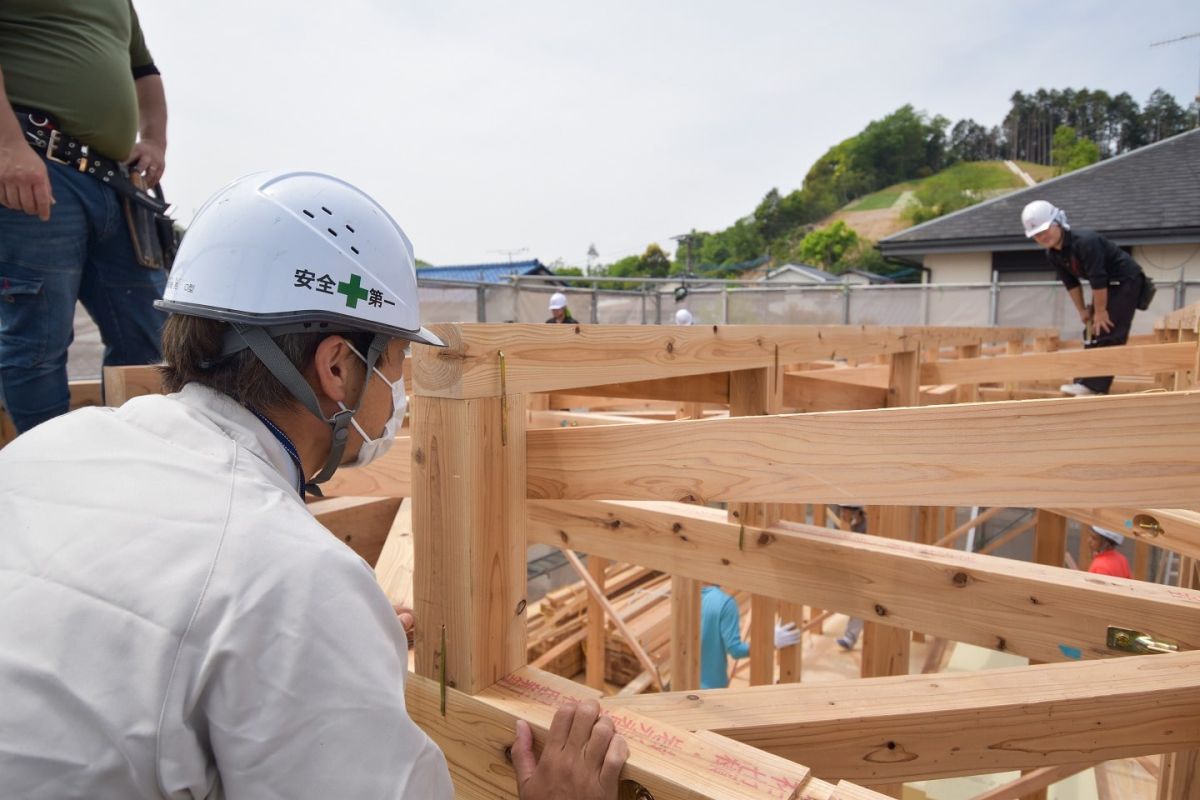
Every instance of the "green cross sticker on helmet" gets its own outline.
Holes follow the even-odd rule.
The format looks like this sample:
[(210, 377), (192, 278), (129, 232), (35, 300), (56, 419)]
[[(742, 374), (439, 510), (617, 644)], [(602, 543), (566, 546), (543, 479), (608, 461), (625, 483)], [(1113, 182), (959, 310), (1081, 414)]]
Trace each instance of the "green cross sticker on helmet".
[(353, 273), (349, 282), (339, 282), (337, 291), (346, 296), (346, 306), (352, 308), (357, 308), (357, 300), (366, 300), (369, 294), (367, 290), (360, 287), (361, 276)]
[(373, 332), (440, 347), (444, 342), (420, 325), (416, 274), (412, 246), (402, 229), (375, 200), (345, 181), (316, 172), (274, 172), (246, 175), (217, 192), (196, 214), (181, 244), (162, 300), (155, 304), (165, 311), (263, 327), (322, 322), (337, 330)]

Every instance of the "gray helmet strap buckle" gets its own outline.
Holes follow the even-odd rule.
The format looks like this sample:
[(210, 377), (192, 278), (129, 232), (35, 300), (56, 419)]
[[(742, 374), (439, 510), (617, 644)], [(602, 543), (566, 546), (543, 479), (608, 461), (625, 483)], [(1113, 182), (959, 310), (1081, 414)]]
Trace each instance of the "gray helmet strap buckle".
[(376, 364), (392, 338), (382, 333), (375, 333), (368, 350), (366, 369), (361, 389), (353, 407), (338, 411), (332, 417), (326, 418), (311, 387), (292, 362), (288, 359), (267, 330), (261, 327), (231, 323), (231, 327), (263, 363), (275, 378), (279, 380), (294, 398), (302, 404), (308, 411), (331, 427), (331, 446), (328, 458), (319, 474), (306, 484), (306, 490), (321, 497), (318, 484), (325, 482), (332, 476), (340, 464), (348, 440), (351, 421), (359, 409)]

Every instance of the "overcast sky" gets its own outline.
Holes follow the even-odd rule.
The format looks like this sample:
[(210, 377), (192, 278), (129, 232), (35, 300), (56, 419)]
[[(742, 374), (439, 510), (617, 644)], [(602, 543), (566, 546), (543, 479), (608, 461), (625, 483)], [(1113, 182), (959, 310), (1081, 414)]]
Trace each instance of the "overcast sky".
[(171, 115), (166, 190), (185, 224), (207, 196), (237, 175), (264, 169), (298, 168), (324, 170), (354, 182), (382, 201), (413, 240), (418, 257), (435, 264), (473, 263), (526, 258), (582, 265), (591, 242), (605, 264), (689, 230), (719, 230), (751, 211), (769, 188), (798, 189), (808, 168), (827, 148), (904, 104), (955, 120), (969, 116), (989, 126), (1001, 122), (1013, 91), (1071, 87), (1130, 92), (1140, 104), (1158, 86), (1186, 105), (1200, 88), (1200, 38), (1151, 49), (1150, 43), (1200, 31), (1200, 2), (1188, 0), (1125, 2), (1023, 1), (798, 2), (617, 0), (512, 2), (389, 2), (365, 0), (204, 0), (134, 0), (151, 50), (163, 73)]

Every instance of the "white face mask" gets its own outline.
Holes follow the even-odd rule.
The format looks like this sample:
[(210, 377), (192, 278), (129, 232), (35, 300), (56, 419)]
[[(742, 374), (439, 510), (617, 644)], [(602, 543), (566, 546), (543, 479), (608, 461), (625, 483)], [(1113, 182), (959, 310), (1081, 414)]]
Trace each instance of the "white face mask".
[[(394, 382), (389, 381), (378, 368), (373, 368), (375, 374), (391, 388), (393, 408), (392, 414), (386, 424), (382, 433), (378, 438), (372, 439), (366, 435), (356, 419), (351, 418), (351, 423), (363, 440), (356, 458), (353, 462), (341, 465), (343, 468), (365, 466), (386, 453), (394, 443), (397, 432), (406, 412), (407, 402), (403, 377)], [(347, 342), (351, 350), (366, 364), (367, 360), (351, 345)], [(348, 408), (339, 400), (339, 407), (344, 411)]]

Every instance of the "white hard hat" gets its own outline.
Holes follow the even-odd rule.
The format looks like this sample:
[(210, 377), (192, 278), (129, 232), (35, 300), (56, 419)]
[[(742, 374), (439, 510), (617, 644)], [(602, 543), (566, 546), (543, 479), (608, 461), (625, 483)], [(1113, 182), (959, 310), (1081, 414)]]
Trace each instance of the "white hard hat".
[(551, 295), (549, 302), (549, 310), (563, 309), (567, 307), (567, 297), (561, 292), (556, 292)]
[(693, 321), (693, 315), (687, 308), (676, 310), (675, 317), (675, 325), (692, 325)]
[(1062, 212), (1052, 204), (1044, 200), (1037, 200), (1029, 203), (1024, 207), (1021, 216), (1025, 234), (1029, 238), (1048, 229), (1053, 223), (1058, 222)]
[(1124, 537), (1121, 533), (1097, 526), (1092, 526), (1092, 530), (1098, 535), (1107, 539), (1119, 547), (1124, 541)]
[(219, 191), (199, 210), (181, 243), (159, 308), (170, 312), (269, 328), (319, 322), (328, 331), (363, 331), (434, 345), (444, 344), (438, 337), (420, 326), (416, 274), (411, 244), (399, 226), (378, 203), (352, 185), (331, 176), (310, 172), (273, 172), (247, 175)]

